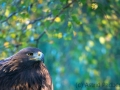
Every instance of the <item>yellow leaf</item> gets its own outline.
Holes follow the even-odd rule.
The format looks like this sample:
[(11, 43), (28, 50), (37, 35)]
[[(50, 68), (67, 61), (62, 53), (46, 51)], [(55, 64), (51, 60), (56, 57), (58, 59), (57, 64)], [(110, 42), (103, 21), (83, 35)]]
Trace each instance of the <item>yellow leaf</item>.
[(92, 3), (91, 8), (92, 6), (92, 9), (96, 10), (98, 8), (98, 4), (96, 3)]
[(61, 20), (61, 18), (60, 17), (56, 17), (55, 20), (55, 22), (60, 22)]
[(37, 1), (41, 4), (43, 1), (44, 0), (39, 0)]
[(68, 3), (70, 4), (70, 8), (71, 7), (74, 5), (69, 3), (72, 3), (72, 0), (68, 0)]
[(46, 7), (46, 8), (43, 9), (44, 12), (50, 12), (50, 9)]
[(70, 21), (68, 22), (68, 26), (71, 26), (72, 25)]
[(4, 45), (6, 47), (10, 46), (9, 45), (9, 42), (5, 42)]
[(107, 21), (106, 20), (102, 20), (102, 24), (107, 24)]
[(14, 34), (13, 32), (10, 36), (13, 38), (17, 37), (16, 36), (15, 32)]
[(32, 24), (29, 24), (27, 27), (27, 29), (31, 29), (32, 28)]
[(13, 16), (13, 19), (16, 20), (18, 18), (15, 16)]
[(115, 89), (116, 87), (116, 90), (120, 90), (120, 85), (118, 85), (120, 84), (116, 85)]
[(58, 33), (58, 37), (59, 39), (62, 38), (62, 33)]
[(100, 43), (103, 44), (105, 43), (105, 38), (101, 36), (99, 39)]
[(91, 40), (88, 41), (90, 47), (93, 47), (94, 46), (94, 42)]
[(94, 70), (94, 74), (97, 76), (99, 76), (100, 73), (98, 72), (100, 71)]
[(57, 33), (53, 35), (58, 38), (59, 38), (59, 39), (63, 37), (62, 33)]
[(24, 4), (24, 1), (21, 0), (21, 4)]
[(34, 1), (34, 0), (30, 0), (32, 4)]
[(110, 41), (112, 37), (111, 33), (110, 35), (109, 33), (105, 38), (106, 41)]
[(9, 11), (8, 8), (5, 12), (5, 16), (9, 16)]
[(2, 52), (1, 55), (2, 57), (6, 57), (6, 53), (4, 52)]
[(51, 40), (51, 41), (48, 42), (51, 44), (53, 44), (55, 42)]
[(74, 30), (73, 32), (74, 38), (77, 34)]
[(87, 46), (85, 46), (85, 50), (88, 51), (90, 51), (90, 48)]
[(68, 3), (72, 3), (72, 0), (68, 0)]

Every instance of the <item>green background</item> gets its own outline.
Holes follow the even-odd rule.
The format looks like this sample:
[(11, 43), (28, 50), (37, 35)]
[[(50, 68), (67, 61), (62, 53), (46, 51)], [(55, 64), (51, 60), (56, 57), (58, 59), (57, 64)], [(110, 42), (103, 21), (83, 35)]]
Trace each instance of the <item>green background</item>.
[(0, 59), (8, 57), (12, 55), (16, 52), (23, 48), (32, 46), (33, 47), (38, 47), (45, 55), (45, 63), (52, 77), (55, 90), (120, 90), (120, 0), (0, 0)]

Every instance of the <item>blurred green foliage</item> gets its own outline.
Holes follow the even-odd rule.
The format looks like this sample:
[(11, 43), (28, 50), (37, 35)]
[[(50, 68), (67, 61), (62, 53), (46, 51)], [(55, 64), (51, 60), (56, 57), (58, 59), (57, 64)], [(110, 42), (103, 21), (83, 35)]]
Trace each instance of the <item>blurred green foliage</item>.
[[(61, 0), (5, 0), (0, 0), (0, 59), (5, 58), (13, 54), (22, 48), (31, 46), (40, 48), (45, 55), (45, 63), (52, 77), (54, 85), (54, 90), (114, 90), (120, 90), (120, 60), (120, 19), (120, 0)], [(95, 86), (90, 86), (91, 83), (96, 84), (102, 83), (107, 85)], [(90, 85), (85, 85), (85, 83)], [(112, 86), (108, 85), (112, 84)]]

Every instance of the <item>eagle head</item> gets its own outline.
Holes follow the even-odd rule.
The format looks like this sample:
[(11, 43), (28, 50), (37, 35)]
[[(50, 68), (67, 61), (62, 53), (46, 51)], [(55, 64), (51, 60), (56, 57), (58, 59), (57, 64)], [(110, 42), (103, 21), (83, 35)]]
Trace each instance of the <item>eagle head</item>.
[(28, 60), (32, 60), (44, 62), (44, 54), (37, 48), (31, 47), (27, 47), (29, 48), (25, 48), (21, 50), (14, 55), (13, 55), (15, 59), (19, 59), (19, 58)]

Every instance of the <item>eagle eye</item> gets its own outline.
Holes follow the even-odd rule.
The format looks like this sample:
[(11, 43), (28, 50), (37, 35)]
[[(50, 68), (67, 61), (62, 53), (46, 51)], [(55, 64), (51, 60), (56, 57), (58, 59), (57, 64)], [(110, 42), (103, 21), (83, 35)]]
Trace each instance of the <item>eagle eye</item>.
[(33, 53), (27, 53), (28, 56), (33, 56)]

